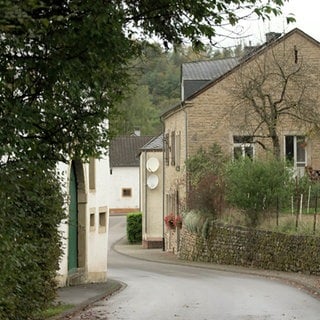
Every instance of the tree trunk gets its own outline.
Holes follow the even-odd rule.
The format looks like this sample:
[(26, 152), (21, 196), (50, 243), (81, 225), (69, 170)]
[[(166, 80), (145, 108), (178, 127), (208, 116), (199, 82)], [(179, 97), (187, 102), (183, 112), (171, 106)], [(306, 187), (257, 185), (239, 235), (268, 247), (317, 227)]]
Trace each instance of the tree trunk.
[(280, 160), (280, 144), (279, 137), (276, 133), (275, 135), (272, 135), (273, 150), (273, 154), (275, 158), (275, 159)]

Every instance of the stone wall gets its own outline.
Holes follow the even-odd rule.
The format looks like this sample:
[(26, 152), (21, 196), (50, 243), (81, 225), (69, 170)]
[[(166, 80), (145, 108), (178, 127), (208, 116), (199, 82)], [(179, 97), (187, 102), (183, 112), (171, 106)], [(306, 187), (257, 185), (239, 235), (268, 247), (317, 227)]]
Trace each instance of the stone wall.
[(255, 230), (239, 227), (230, 227), (214, 225), (206, 239), (199, 235), (191, 233), (184, 228), (181, 231), (179, 258), (187, 260), (217, 263), (222, 264), (248, 266), (257, 268), (306, 273), (316, 275), (320, 275), (320, 238), (315, 236), (286, 235), (286, 234), (268, 231)]
[(178, 253), (179, 241), (181, 238), (181, 229), (173, 228), (175, 229), (169, 229), (167, 227), (164, 235), (165, 243), (165, 251), (175, 253), (173, 254), (177, 254)]

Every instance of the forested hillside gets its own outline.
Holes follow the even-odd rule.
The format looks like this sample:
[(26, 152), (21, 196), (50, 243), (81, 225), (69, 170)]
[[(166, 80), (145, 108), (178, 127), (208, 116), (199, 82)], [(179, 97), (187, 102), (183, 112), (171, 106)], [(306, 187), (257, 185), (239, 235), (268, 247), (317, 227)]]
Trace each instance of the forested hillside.
[(233, 56), (240, 55), (242, 51), (240, 45), (234, 49), (212, 50), (209, 46), (206, 50), (196, 53), (190, 48), (180, 48), (170, 51), (165, 51), (159, 46), (149, 47), (145, 49), (143, 56), (138, 60), (134, 61), (130, 67), (130, 72), (135, 79), (135, 85), (131, 86), (130, 92), (125, 92), (126, 98), (118, 107), (119, 113), (116, 118), (110, 121), (111, 125), (117, 130), (118, 134), (129, 134), (133, 133), (135, 128), (139, 128), (142, 135), (158, 135), (161, 131), (160, 114), (180, 101), (180, 72), (181, 64), (185, 62), (213, 59), (219, 59)]

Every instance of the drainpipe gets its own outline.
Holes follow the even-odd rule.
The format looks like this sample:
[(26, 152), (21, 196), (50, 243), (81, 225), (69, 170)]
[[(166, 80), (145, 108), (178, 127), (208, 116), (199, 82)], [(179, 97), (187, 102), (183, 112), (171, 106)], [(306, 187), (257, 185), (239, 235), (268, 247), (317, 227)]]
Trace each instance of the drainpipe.
[(162, 125), (163, 144), (162, 153), (162, 166), (163, 170), (162, 175), (162, 250), (165, 251), (165, 236), (164, 238), (165, 232), (164, 220), (165, 202), (165, 166), (166, 168), (165, 159), (165, 143), (166, 143), (164, 139), (165, 139), (165, 124), (162, 117), (160, 117), (160, 121)]
[[(187, 159), (188, 151), (188, 141), (187, 136), (188, 138), (187, 114), (185, 105), (182, 101), (180, 104), (180, 109), (184, 114), (184, 119), (185, 129), (184, 127), (185, 133), (185, 160)], [(180, 249), (180, 230), (178, 230), (177, 233), (177, 250), (179, 253)], [(189, 184), (187, 180), (187, 174), (186, 172), (185, 187), (185, 197), (187, 196), (189, 189), (188, 191), (188, 186)], [(179, 200), (179, 192), (177, 189), (176, 193), (177, 204), (178, 211), (177, 211), (180, 215)], [(181, 149), (181, 145), (180, 143), (180, 147)]]
[[(184, 113), (185, 117), (185, 161), (187, 160), (188, 152), (188, 119), (186, 109), (186, 105), (182, 103), (181, 104), (181, 109)], [(188, 189), (188, 184), (189, 186), (187, 179), (185, 179), (186, 187), (185, 185), (186, 194), (187, 194), (189, 190)]]
[(188, 122), (187, 124), (188, 119), (187, 115), (186, 108), (181, 105), (182, 111), (184, 112), (185, 116), (185, 159), (187, 159), (188, 151)]
[(148, 189), (147, 182), (147, 151), (144, 151), (144, 175), (145, 187), (144, 185), (145, 193), (144, 202), (145, 202), (144, 206), (145, 216), (145, 234), (147, 234), (147, 229), (148, 231), (147, 224), (148, 220), (147, 215), (148, 217), (148, 212), (147, 203), (148, 205), (147, 196), (147, 191), (148, 193), (147, 187)]

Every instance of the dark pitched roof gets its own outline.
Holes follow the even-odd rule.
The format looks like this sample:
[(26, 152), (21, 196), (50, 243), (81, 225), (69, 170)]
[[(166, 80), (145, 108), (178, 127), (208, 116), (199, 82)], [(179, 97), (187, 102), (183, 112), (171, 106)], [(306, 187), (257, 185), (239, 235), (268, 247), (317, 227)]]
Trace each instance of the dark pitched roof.
[(133, 135), (131, 136), (121, 136), (114, 138), (111, 142), (109, 151), (110, 161), (110, 167), (139, 167), (139, 156), (140, 148), (146, 144), (153, 136), (139, 136)]
[(182, 80), (213, 80), (217, 78), (225, 73), (238, 64), (238, 58), (228, 58), (226, 59), (210, 60), (204, 61), (190, 62), (182, 64)]
[(141, 150), (146, 151), (153, 151), (157, 150), (162, 151), (163, 149), (163, 134), (162, 134), (158, 136), (157, 136), (152, 139), (141, 148)]
[(190, 62), (182, 64), (181, 71), (182, 100), (186, 99), (205, 86), (213, 80), (217, 79), (235, 66), (239, 63), (237, 58), (229, 58), (225, 59), (213, 60)]
[(292, 34), (297, 33), (301, 35), (310, 41), (319, 46), (320, 46), (320, 43), (316, 40), (301, 30), (296, 28), (281, 36), (277, 36), (270, 39), (263, 44), (257, 47), (252, 51), (248, 54), (239, 60), (239, 63), (216, 79), (212, 80), (206, 85), (191, 96), (187, 99), (192, 99), (204, 91), (213, 86), (218, 82), (236, 70), (243, 65), (249, 62), (265, 52), (269, 49), (291, 36)]

